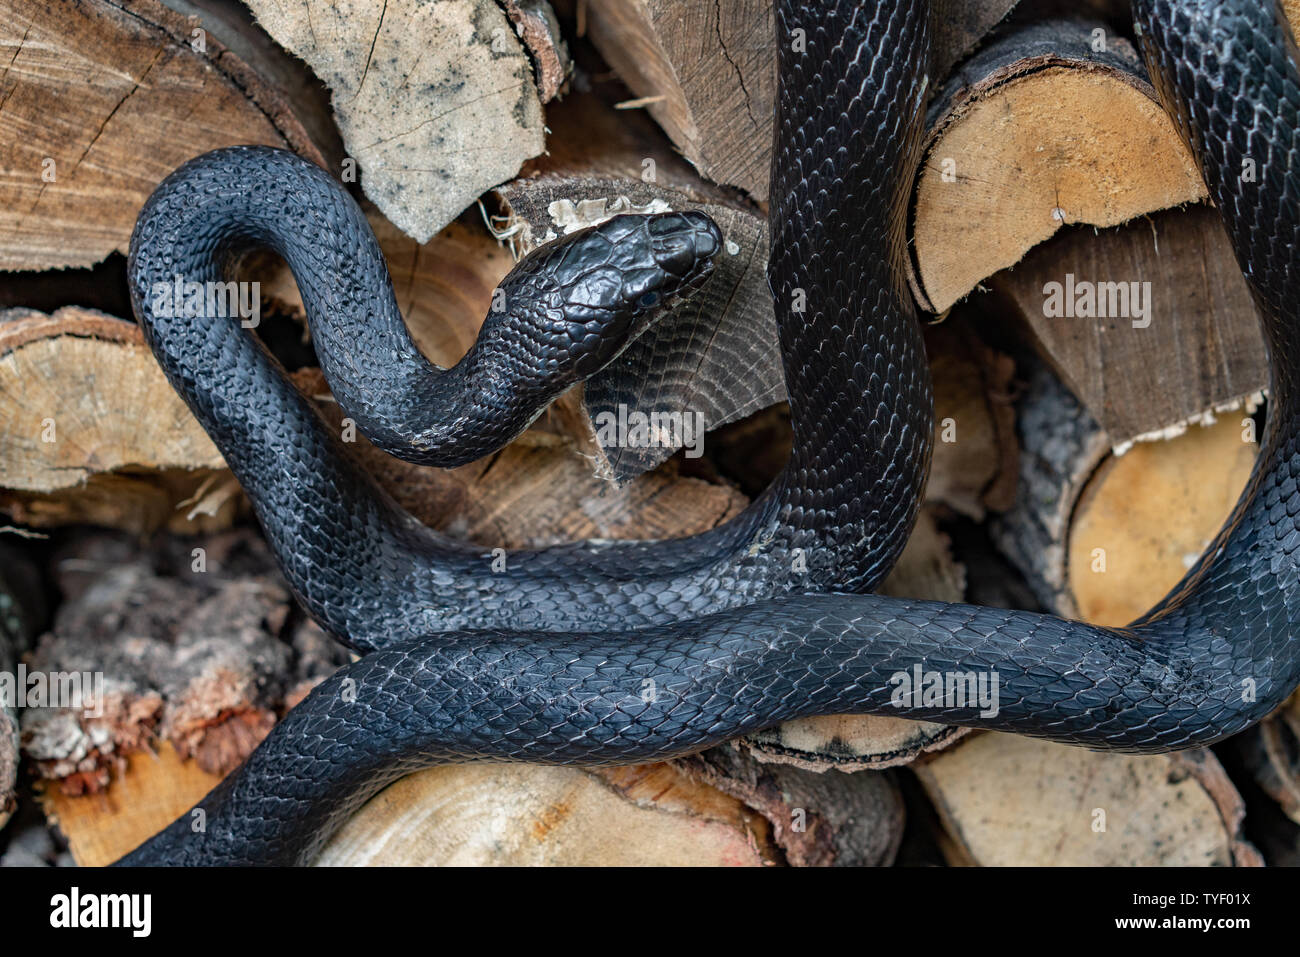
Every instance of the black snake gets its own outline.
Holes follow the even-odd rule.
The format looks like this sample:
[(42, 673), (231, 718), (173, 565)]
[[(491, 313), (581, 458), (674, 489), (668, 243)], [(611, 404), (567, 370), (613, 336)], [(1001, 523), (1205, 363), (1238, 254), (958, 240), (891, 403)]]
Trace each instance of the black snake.
[[(322, 364), (341, 407), (390, 452), (434, 465), (462, 462), (507, 442), (558, 392), (616, 355), (666, 301), (701, 282), (721, 236), (699, 213), (616, 219), (537, 251), (505, 280), (505, 308), (490, 315), (476, 346), (454, 370), (434, 370), (418, 353), (403, 326), (376, 241), (354, 202), (321, 170), (282, 151), (242, 147), (201, 156), (170, 175), (144, 207), (133, 236), (129, 265), (135, 311), (158, 360), (241, 481), (295, 593), (324, 628), (365, 655), (321, 685), (204, 802), (123, 860), (131, 864), (307, 861), (345, 818), (387, 783), (429, 764), (477, 760), (613, 765), (679, 756), (800, 715), (871, 711), (1009, 731), (1098, 748), (1152, 752), (1210, 743), (1259, 721), (1300, 682), (1300, 645), (1292, 637), (1300, 606), (1300, 392), (1297, 388), (1300, 273), (1296, 271), (1300, 79), (1282, 15), (1258, 0), (1134, 0), (1136, 28), (1161, 95), (1196, 157), (1254, 294), (1273, 365), (1267, 424), (1257, 465), (1235, 511), (1199, 563), (1158, 607), (1127, 628), (1100, 628), (1040, 614), (867, 595), (891, 566), (910, 530), (928, 467), (933, 411), (928, 370), (903, 272), (909, 192), (918, 157), (928, 54), (927, 0), (778, 2), (779, 93), (771, 189), (770, 273), (794, 433), (794, 454), (779, 479), (738, 518), (706, 535), (657, 543), (584, 543), (510, 555), (505, 573), (494, 572), (488, 550), (447, 539), (415, 522), (378, 489), (254, 337), (230, 319), (154, 307), (156, 284), (218, 281), (243, 250), (266, 245), (284, 255), (299, 283)], [(1000, 699), (995, 717), (960, 701), (893, 706), (891, 676), (919, 665), (928, 672), (997, 674)]]

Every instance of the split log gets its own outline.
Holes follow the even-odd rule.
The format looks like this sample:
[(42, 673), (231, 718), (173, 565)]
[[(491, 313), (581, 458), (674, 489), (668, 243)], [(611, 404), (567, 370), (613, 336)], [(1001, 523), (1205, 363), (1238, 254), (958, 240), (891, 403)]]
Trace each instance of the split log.
[(1106, 434), (1050, 372), (1041, 368), (1034, 373), (1020, 407), (1021, 459), (1020, 486), (1013, 509), (995, 519), (992, 528), (997, 544), (1026, 577), (1039, 602), (1057, 614), (1105, 625), (1125, 625), (1150, 608), (1175, 585), (1220, 529), (1244, 487), (1257, 452), (1254, 420), (1241, 411), (1198, 425), (1171, 439), (1139, 444), (1122, 455), (1116, 455)]
[(930, 107), (924, 164), (917, 184), (912, 253), (912, 287), (919, 303), (933, 312), (944, 312), (987, 277), (1018, 262), (1029, 249), (1071, 222), (1109, 227), (1153, 211), (1206, 197), (1196, 166), (1147, 79), (1137, 52), (1097, 22), (1056, 21), (1022, 27), (989, 45), (965, 63)]
[[(637, 97), (645, 99), (650, 113), (695, 168), (714, 182), (738, 187), (759, 201), (767, 200), (776, 81), (775, 27), (770, 3), (759, 0), (725, 0), (711, 4), (683, 4), (662, 0), (584, 0), (585, 26), (596, 48)], [(940, 78), (1014, 6), (1016, 0), (980, 0), (976, 2), (940, 2), (934, 8), (933, 71)]]
[[(144, 532), (163, 526), (200, 531), (230, 524), (242, 497), (215, 447), (165, 379), (135, 324), (89, 310), (67, 307), (50, 316), (28, 310), (0, 312), (0, 508), (16, 522), (33, 527), (84, 522)], [(179, 503), (190, 503), (179, 513)]]
[(1255, 402), (1268, 380), (1267, 358), (1252, 299), (1216, 211), (1199, 204), (1185, 210), (1159, 212), (1146, 219), (1103, 231), (1074, 228), (1061, 230), (1012, 269), (999, 273), (987, 282), (1005, 307), (1022, 319), (1040, 353), (1085, 406), (1116, 447), (1126, 448), (1131, 442), (1167, 438), (1212, 415)]
[[(544, 116), (531, 61), (503, 9), (493, 0), (447, 0), (433, 5), (415, 0), (391, 0), (381, 5), (342, 8), (324, 0), (247, 0), (261, 26), (281, 45), (304, 60), (331, 90), (334, 114), (351, 164), (342, 173), (359, 173), (363, 192), (394, 224), (421, 243), (426, 242), (489, 188), (516, 175), (522, 163), (544, 150)], [(520, 28), (536, 40), (526, 25)]]
[(1141, 756), (1101, 753), (1023, 737), (982, 732), (914, 768), (936, 808), (952, 841), (944, 847), (950, 863), (992, 866), (1115, 865), (1174, 866), (1255, 866), (1263, 863), (1256, 849), (1241, 836), (1245, 807), (1218, 760), (1206, 749), (1162, 755)]
[(0, 43), (8, 67), (0, 78), (0, 177), (0, 270), (26, 270), (92, 265), (114, 252), (125, 253), (138, 210), (162, 178), (186, 160), (214, 148), (249, 142), (289, 148), (318, 163), (323, 161), (303, 125), (266, 81), (192, 21), (151, 0), (95, 0), (19, 2), (0, 1)]

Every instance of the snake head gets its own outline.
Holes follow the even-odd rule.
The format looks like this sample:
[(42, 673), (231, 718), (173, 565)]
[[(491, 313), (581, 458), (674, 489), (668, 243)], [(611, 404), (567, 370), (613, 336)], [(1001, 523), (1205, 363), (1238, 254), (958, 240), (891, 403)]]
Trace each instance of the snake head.
[(720, 229), (705, 213), (689, 211), (641, 215), (622, 215), (554, 241), (525, 258), (500, 286), (505, 292), (505, 312), (512, 317), (513, 334), (527, 336), (548, 367), (548, 380), (564, 387), (588, 377), (613, 360), (674, 302), (698, 289), (711, 272), (722, 241)]

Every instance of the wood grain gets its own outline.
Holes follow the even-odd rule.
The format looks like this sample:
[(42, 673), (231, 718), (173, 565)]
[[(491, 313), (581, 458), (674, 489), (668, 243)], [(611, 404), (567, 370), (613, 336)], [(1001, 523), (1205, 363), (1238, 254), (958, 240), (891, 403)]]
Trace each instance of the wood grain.
[(291, 148), (317, 163), (322, 159), (300, 122), (263, 80), (211, 36), (203, 35), (204, 52), (194, 50), (196, 23), (150, 0), (0, 0), (0, 270), (24, 270), (93, 265), (114, 251), (125, 253), (137, 213), (158, 182), (184, 161), (218, 147), (249, 143)]

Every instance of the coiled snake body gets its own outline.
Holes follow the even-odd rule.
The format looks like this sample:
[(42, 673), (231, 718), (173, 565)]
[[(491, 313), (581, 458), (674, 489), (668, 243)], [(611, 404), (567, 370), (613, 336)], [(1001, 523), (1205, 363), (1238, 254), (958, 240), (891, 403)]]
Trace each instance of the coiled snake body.
[[(902, 273), (907, 206), (918, 150), (928, 45), (926, 0), (778, 2), (779, 83), (769, 265), (796, 446), (781, 478), (739, 518), (708, 534), (662, 543), (585, 543), (510, 556), (506, 573), (494, 573), (486, 550), (449, 540), (417, 524), (378, 489), (252, 336), (228, 319), (158, 310), (148, 292), (161, 282), (220, 280), (230, 260), (254, 244), (282, 252), (301, 286), (322, 365), (344, 410), (391, 452), (434, 465), (465, 461), (507, 442), (557, 393), (615, 356), (665, 302), (700, 283), (721, 238), (701, 214), (617, 219), (538, 251), (505, 280), (506, 310), (489, 317), (477, 345), (455, 370), (436, 370), (420, 357), (400, 320), (379, 248), (353, 201), (318, 169), (281, 152), (247, 147), (201, 156), (164, 181), (141, 214), (130, 249), (135, 311), (162, 366), (244, 485), (292, 588), (321, 626), (365, 655), (317, 688), (203, 803), (203, 829), (187, 814), (123, 860), (127, 863), (305, 862), (360, 803), (400, 776), (435, 763), (486, 759), (596, 765), (677, 757), (799, 715), (876, 712), (1010, 731), (1099, 748), (1152, 752), (1208, 743), (1243, 729), (1272, 710), (1300, 682), (1300, 644), (1292, 637), (1300, 610), (1300, 342), (1300, 271), (1296, 271), (1300, 84), (1281, 15), (1253, 0), (1135, 0), (1135, 19), (1154, 78), (1196, 157), (1257, 301), (1273, 367), (1267, 426), (1255, 471), (1235, 511), (1200, 562), (1159, 606), (1128, 628), (1100, 628), (1032, 613), (865, 595), (888, 571), (908, 534), (928, 469), (932, 421), (929, 373)], [(891, 676), (919, 665), (927, 671), (998, 674), (997, 715), (954, 704), (893, 707)], [(1253, 181), (1239, 175), (1247, 158), (1258, 166)]]

